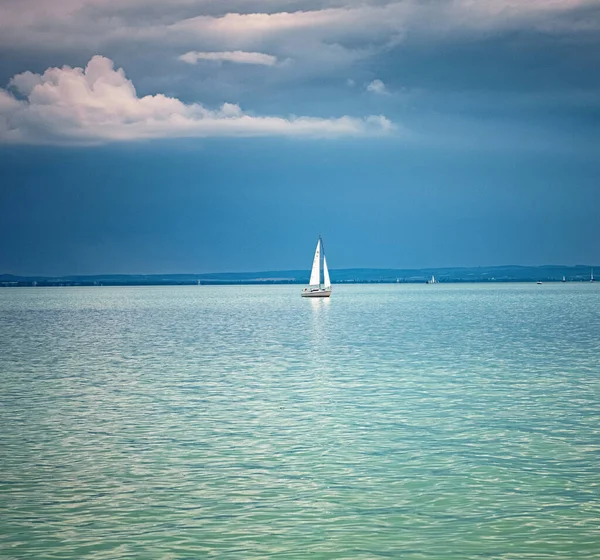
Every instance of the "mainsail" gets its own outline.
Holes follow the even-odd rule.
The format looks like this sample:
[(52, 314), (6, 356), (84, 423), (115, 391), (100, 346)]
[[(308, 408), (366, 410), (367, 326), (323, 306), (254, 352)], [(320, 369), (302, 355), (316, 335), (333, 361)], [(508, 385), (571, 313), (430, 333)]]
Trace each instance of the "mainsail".
[(311, 286), (320, 286), (320, 261), (321, 245), (321, 241), (319, 238), (317, 245), (314, 257), (313, 262), (309, 284)]

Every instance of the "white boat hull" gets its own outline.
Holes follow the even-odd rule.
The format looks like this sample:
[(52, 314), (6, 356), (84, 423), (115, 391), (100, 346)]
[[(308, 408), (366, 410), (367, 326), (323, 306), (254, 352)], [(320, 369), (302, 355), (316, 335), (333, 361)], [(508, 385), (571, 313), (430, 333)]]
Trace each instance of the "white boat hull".
[(306, 290), (306, 291), (301, 292), (301, 296), (304, 297), (330, 297), (331, 293), (331, 290), (314, 290), (310, 291)]

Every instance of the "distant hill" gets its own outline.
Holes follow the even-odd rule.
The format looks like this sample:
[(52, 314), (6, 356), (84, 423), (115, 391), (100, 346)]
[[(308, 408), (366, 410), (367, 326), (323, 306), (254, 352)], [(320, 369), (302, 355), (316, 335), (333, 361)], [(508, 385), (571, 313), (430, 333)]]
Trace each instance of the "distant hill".
[[(541, 281), (546, 282), (561, 281), (564, 275), (567, 281), (589, 281), (592, 267), (600, 273), (600, 265), (588, 265), (566, 266), (554, 265), (533, 267), (508, 265), (492, 267), (435, 268), (417, 269), (381, 269), (363, 268), (330, 270), (332, 283), (422, 283), (434, 276), (440, 283), (451, 282), (526, 282)], [(80, 275), (57, 277), (31, 276), (27, 277), (8, 274), (0, 274), (0, 287), (16, 286), (105, 285), (169, 285), (220, 284), (306, 284), (309, 279), (309, 270), (290, 270), (286, 271), (275, 271), (191, 274), (116, 275)]]

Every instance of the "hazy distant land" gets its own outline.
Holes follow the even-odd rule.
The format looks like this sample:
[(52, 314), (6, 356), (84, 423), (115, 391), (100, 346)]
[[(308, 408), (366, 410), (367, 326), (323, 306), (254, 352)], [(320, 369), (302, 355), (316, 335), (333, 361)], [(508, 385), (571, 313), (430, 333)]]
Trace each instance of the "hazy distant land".
[[(491, 267), (432, 268), (416, 269), (385, 269), (363, 268), (330, 270), (332, 283), (423, 283), (430, 279), (432, 275), (441, 283), (476, 282), (560, 282), (564, 276), (567, 281), (589, 281), (591, 270), (596, 269), (600, 275), (600, 265), (552, 266), (510, 266)], [(113, 286), (136, 285), (192, 285), (200, 283), (204, 285), (245, 284), (307, 284), (310, 273), (307, 269), (306, 270), (189, 274), (157, 274), (143, 275), (139, 274), (123, 275), (108, 274), (100, 275), (42, 276), (20, 276), (8, 274), (0, 274), (0, 287), (18, 286), (92, 286), (96, 285)]]

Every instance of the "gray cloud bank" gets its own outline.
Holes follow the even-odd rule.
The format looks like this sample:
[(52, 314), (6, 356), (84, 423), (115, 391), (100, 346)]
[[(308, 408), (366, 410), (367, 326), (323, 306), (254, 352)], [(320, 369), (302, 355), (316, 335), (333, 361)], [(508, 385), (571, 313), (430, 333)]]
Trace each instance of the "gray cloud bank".
[(567, 31), (580, 32), (600, 30), (600, 20), (596, 11), (582, 18), (581, 11), (598, 8), (597, 0), (458, 0), (369, 2), (352, 0), (340, 1), (302, 2), (255, 0), (250, 2), (174, 0), (166, 3), (155, 0), (60, 0), (50, 3), (43, 0), (21, 0), (0, 4), (0, 19), (3, 23), (0, 44), (23, 49), (88, 47), (96, 50), (114, 43), (160, 43), (204, 51), (233, 51), (264, 52), (264, 45), (270, 45), (274, 56), (281, 54), (302, 57), (305, 52), (312, 52), (315, 45), (354, 51), (402, 41), (408, 35), (442, 39), (454, 35), (493, 33), (509, 30), (528, 29), (550, 34)]

